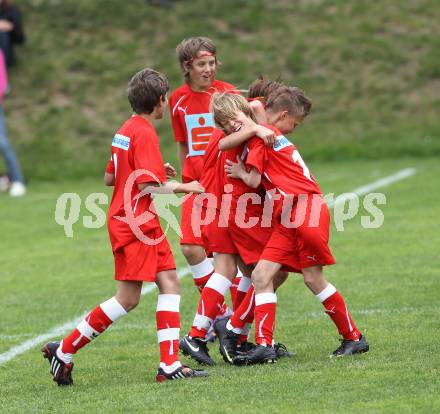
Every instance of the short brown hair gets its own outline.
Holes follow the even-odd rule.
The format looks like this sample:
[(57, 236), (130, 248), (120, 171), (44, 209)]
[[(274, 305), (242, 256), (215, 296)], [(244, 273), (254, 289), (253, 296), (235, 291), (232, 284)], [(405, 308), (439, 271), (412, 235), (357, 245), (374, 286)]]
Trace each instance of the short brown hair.
[(273, 111), (273, 112), (286, 111), (291, 115), (301, 120), (309, 114), (311, 110), (312, 104), (311, 100), (307, 97), (302, 89), (295, 87), (282, 86), (271, 93), (268, 97), (266, 105), (266, 109)]
[(222, 93), (216, 92), (211, 96), (210, 110), (213, 114), (214, 120), (216, 124), (220, 129), (224, 130), (224, 125), (229, 121), (235, 119), (238, 112), (242, 112), (249, 117), (255, 122), (257, 122), (254, 114), (249, 104), (245, 98), (238, 94), (227, 93), (227, 92)]
[(260, 98), (260, 100), (266, 101), (269, 95), (275, 90), (284, 85), (280, 80), (271, 80), (262, 75), (260, 75), (249, 87), (248, 94), (248, 98)]
[[(200, 51), (205, 51), (210, 53), (214, 55), (216, 54), (216, 47), (211, 39), (204, 37), (193, 37), (191, 38), (182, 40), (176, 48), (176, 54), (181, 67), (183, 73), (185, 77), (189, 77), (188, 71), (186, 65), (191, 62), (192, 59), (196, 58)], [(217, 57), (216, 60), (217, 63)]]
[(144, 113), (151, 114), (158, 103), (159, 104), (160, 100), (164, 100), (169, 89), (169, 84), (165, 75), (150, 68), (147, 68), (140, 71), (133, 76), (129, 82), (127, 92), (129, 102), (133, 110), (136, 114), (140, 114)]

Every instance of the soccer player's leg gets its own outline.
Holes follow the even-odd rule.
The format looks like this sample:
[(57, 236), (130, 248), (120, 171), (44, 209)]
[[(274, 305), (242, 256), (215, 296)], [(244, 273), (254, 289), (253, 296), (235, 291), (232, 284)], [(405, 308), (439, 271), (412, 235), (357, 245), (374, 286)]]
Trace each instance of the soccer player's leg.
[[(186, 196), (181, 208), (181, 226), (182, 236), (180, 242), (182, 252), (191, 269), (194, 283), (200, 293), (209, 279), (209, 277), (214, 273), (214, 268), (210, 259), (207, 258), (204, 246), (203, 238), (201, 234), (201, 221), (197, 214), (193, 214), (195, 195)], [(196, 234), (196, 229), (199, 234)]]
[(59, 343), (51, 342), (43, 346), (42, 351), (44, 357), (48, 359), (51, 369), (51, 373), (55, 382), (59, 385), (73, 385), (71, 373), (73, 368), (73, 356), (82, 348), (106, 330), (111, 324), (115, 322), (137, 306), (140, 297), (142, 282), (124, 281), (118, 281), (118, 289), (116, 295), (93, 309), (79, 324), (72, 332)]
[(238, 355), (233, 359), (233, 363), (237, 365), (243, 365), (261, 363), (270, 363), (276, 361), (276, 353), (273, 347), (273, 334), (275, 326), (277, 297), (274, 292), (273, 279), (276, 274), (281, 268), (281, 264), (265, 260), (260, 260), (257, 265), (252, 274), (252, 279), (255, 291), (255, 333), (256, 347), (248, 352), (243, 354)]
[(342, 337), (341, 345), (329, 356), (334, 357), (340, 357), (368, 352), (369, 346), (365, 338), (360, 332), (354, 322), (348, 310), (347, 306), (343, 297), (337, 289), (330, 283), (326, 281), (322, 270), (322, 266), (314, 266), (303, 269), (304, 281), (307, 286), (315, 295), (322, 304), (325, 310), (337, 328), (339, 333)]
[(333, 265), (335, 262), (328, 245), (330, 215), (327, 206), (323, 202), (317, 203), (317, 207), (310, 210), (316, 212), (315, 217), (310, 213), (310, 221), (307, 216), (305, 223), (309, 224), (298, 227), (298, 247), (300, 261), (305, 284), (315, 295), (319, 301), (323, 304), (325, 311), (330, 317), (337, 328), (339, 333), (342, 337), (342, 344), (332, 353), (331, 357), (338, 357), (368, 352), (369, 345), (356, 326), (349, 312), (343, 297), (337, 289), (325, 279), (323, 271), (323, 265)]
[(207, 372), (199, 370), (195, 370), (182, 364), (179, 360), (178, 354), (179, 350), (180, 318), (180, 286), (175, 269), (169, 269), (158, 272), (156, 281), (159, 291), (156, 312), (157, 335), (160, 351), (160, 362), (156, 377), (156, 381), (161, 382), (168, 380), (202, 377), (208, 376)]
[(190, 333), (183, 338), (180, 343), (180, 347), (183, 353), (190, 356), (201, 364), (214, 365), (215, 363), (209, 355), (208, 349), (206, 345), (206, 335), (208, 330), (213, 322), (224, 302), (224, 296), (231, 286), (231, 282), (237, 272), (236, 259), (232, 254), (227, 254), (222, 253), (214, 255), (214, 264), (216, 271), (211, 277), (203, 290), (199, 301), (198, 308)]

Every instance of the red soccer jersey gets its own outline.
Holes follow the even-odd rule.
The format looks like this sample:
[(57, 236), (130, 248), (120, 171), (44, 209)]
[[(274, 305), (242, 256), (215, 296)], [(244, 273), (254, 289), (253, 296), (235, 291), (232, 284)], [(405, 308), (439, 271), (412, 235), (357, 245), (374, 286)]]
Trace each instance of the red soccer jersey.
[(224, 163), (222, 163), (224, 152), (220, 151), (218, 145), (219, 141), (226, 135), (221, 130), (214, 128), (203, 158), (203, 173), (201, 177), (200, 182), (205, 189), (205, 193), (213, 194), (217, 199), (217, 208), (220, 208), (220, 202), (223, 192), (223, 188), (224, 182), (223, 178), (224, 174)]
[(256, 137), (250, 139), (247, 143), (249, 151), (246, 161), (246, 165), (255, 167), (262, 176), (262, 182), (267, 191), (275, 187), (282, 195), (317, 194), (321, 194), (319, 187), (308, 168), (302, 159), (294, 144), (292, 143), (274, 127), (270, 125), (265, 125), (276, 133), (277, 139), (272, 147), (265, 146), (262, 140)]
[[(107, 167), (106, 171), (115, 175), (115, 182), (113, 194), (108, 213), (108, 229), (113, 252), (137, 239), (128, 223), (117, 219), (116, 216), (126, 217), (124, 206), (124, 190), (127, 191), (129, 203), (126, 207), (131, 209), (135, 218), (148, 211), (152, 214), (146, 222), (139, 227), (144, 235), (161, 226), (154, 208), (150, 209), (152, 201), (151, 195), (147, 194), (139, 198), (135, 197), (140, 193), (137, 184), (152, 182), (161, 183), (166, 181), (166, 175), (160, 150), (158, 138), (154, 127), (144, 118), (138, 115), (134, 115), (122, 125), (113, 138), (111, 149), (111, 159)], [(131, 185), (127, 181), (136, 170), (139, 174)]]
[(215, 126), (212, 114), (208, 111), (212, 94), (216, 92), (236, 92), (236, 88), (231, 84), (217, 80), (214, 80), (208, 91), (197, 92), (192, 90), (188, 84), (185, 84), (176, 89), (171, 95), (169, 99), (171, 119), (176, 142), (186, 142), (188, 147), (188, 155), (185, 161), (182, 177), (184, 182), (189, 182), (195, 180), (200, 180), (203, 166), (203, 157), (213, 130)]

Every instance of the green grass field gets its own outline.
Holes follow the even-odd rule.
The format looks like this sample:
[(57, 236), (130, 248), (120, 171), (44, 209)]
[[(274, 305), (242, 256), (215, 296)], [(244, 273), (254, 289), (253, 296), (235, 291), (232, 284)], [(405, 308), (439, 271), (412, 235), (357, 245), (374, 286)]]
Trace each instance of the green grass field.
[[(28, 43), (17, 50), (18, 65), (10, 71), (12, 89), (4, 103), (11, 139), (16, 148), (28, 179), (37, 181), (83, 177), (102, 173), (102, 166), (108, 158), (108, 143), (115, 130), (131, 114), (126, 97), (126, 85), (132, 75), (148, 65), (168, 75), (172, 90), (182, 84), (182, 76), (175, 55), (175, 47), (184, 38), (203, 35), (212, 38), (218, 47), (218, 56), (222, 64), (218, 69), (218, 77), (245, 89), (261, 73), (303, 88), (313, 103), (312, 116), (295, 134), (309, 143), (300, 151), (306, 160), (370, 159), (399, 157), (408, 155), (424, 157), (440, 155), (439, 89), (440, 75), (440, 8), (437, 0), (377, 1), (316, 0), (310, 1), (272, 0), (226, 0), (210, 2), (208, 8), (204, 0), (176, 0), (172, 8), (151, 7), (143, 0), (20, 0), (28, 36)], [(176, 157), (168, 114), (158, 125), (162, 147), (167, 159)]]
[[(51, 381), (48, 363), (40, 356), (39, 345), (0, 366), (0, 412), (94, 412), (235, 413), (241, 410), (275, 413), (434, 413), (440, 411), (439, 384), (440, 355), (438, 312), (438, 247), (440, 243), (440, 229), (438, 218), (438, 181), (440, 166), (435, 158), (408, 159), (328, 163), (309, 163), (324, 193), (343, 193), (408, 167), (417, 168), (417, 175), (378, 190), (386, 194), (385, 221), (381, 228), (366, 230), (361, 227), (359, 215), (346, 224), (344, 233), (332, 230), (331, 245), (338, 264), (328, 269), (327, 276), (346, 297), (355, 320), (370, 342), (370, 352), (362, 356), (340, 360), (330, 360), (327, 355), (338, 346), (336, 331), (318, 302), (306, 289), (298, 276), (291, 276), (279, 292), (276, 338), (298, 354), (295, 358), (282, 360), (275, 365), (239, 368), (224, 365), (214, 345), (210, 349), (219, 365), (209, 369), (209, 379), (156, 384), (153, 379), (158, 362), (154, 313), (156, 300), (155, 292), (147, 294), (138, 308), (78, 354), (75, 360), (74, 388), (59, 388)], [(105, 191), (99, 178), (77, 182), (34, 183), (27, 197), (17, 200), (0, 195), (0, 265), (1, 279), (0, 302), (0, 354), (79, 316), (114, 293), (112, 257), (105, 229), (85, 229), (80, 221), (74, 226), (74, 238), (65, 237), (63, 229), (54, 221), (55, 201), (62, 192), (77, 192), (84, 199), (88, 193)], [(189, 330), (198, 297), (189, 276), (182, 279), (182, 334)], [(170, 234), (179, 269), (185, 266), (175, 235)]]

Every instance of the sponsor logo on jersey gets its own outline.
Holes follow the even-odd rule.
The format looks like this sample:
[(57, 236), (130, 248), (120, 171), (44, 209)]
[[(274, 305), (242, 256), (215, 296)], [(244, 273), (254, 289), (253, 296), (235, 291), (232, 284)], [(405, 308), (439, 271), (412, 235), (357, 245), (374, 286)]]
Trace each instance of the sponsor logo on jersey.
[(112, 142), (112, 146), (115, 147), (128, 151), (130, 143), (130, 138), (122, 135), (120, 134), (116, 134), (113, 138)]
[(203, 113), (199, 114), (185, 115), (185, 121), (187, 129), (188, 143), (188, 156), (193, 156), (204, 155), (207, 146), (215, 125), (212, 113)]
[(273, 143), (273, 148), (275, 151), (279, 151), (286, 147), (294, 145), (284, 136), (282, 135), (279, 136), (277, 136), (277, 138), (274, 144)]

